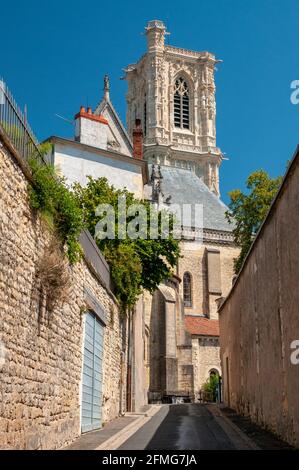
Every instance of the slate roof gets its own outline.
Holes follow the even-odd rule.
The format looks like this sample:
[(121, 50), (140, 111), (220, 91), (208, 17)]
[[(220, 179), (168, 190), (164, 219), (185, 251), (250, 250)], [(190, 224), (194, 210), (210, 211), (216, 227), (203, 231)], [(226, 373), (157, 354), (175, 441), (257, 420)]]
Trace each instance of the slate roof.
[[(168, 207), (171, 209), (172, 204), (195, 204), (195, 203), (203, 205), (203, 228), (231, 232), (233, 228), (232, 224), (229, 224), (225, 216), (225, 213), (228, 209), (226, 205), (213, 193), (209, 189), (199, 177), (190, 170), (177, 168), (169, 166), (161, 166), (161, 173), (163, 177), (161, 183), (162, 191), (164, 195), (164, 200), (171, 194), (171, 203)], [(151, 166), (149, 169), (149, 173), (151, 173)]]
[(212, 336), (219, 336), (219, 320), (212, 320), (208, 318), (202, 317), (191, 316), (185, 315), (185, 326), (188, 332), (193, 335)]

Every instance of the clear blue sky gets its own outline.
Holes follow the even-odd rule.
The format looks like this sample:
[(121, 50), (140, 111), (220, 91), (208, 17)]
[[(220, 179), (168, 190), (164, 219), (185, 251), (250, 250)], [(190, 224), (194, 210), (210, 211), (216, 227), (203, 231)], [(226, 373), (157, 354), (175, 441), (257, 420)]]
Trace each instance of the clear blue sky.
[(72, 126), (55, 117), (56, 113), (72, 119), (81, 104), (95, 106), (101, 98), (104, 73), (110, 74), (112, 102), (125, 122), (125, 104), (126, 82), (119, 80), (126, 65), (136, 61), (145, 50), (145, 39), (141, 34), (148, 20), (160, 19), (165, 22), (170, 32), (170, 44), (196, 50), (208, 50), (223, 60), (216, 74), (217, 96), (217, 143), (229, 157), (229, 161), (222, 162), (221, 183), (222, 198), (227, 202), (227, 191), (237, 187), (244, 187), (244, 182), (249, 173), (263, 167), (273, 176), (283, 173), (299, 140), (299, 105), (295, 106), (290, 103), (290, 83), (299, 78), (299, 57), (298, 34), (299, 2), (295, 0), (192, 0), (185, 2), (174, 0), (127, 1), (65, 0), (39, 1), (34, 0), (1, 2), (1, 41), (0, 72), (20, 105), (27, 104), (29, 120), (40, 141), (52, 134), (69, 137), (73, 134)]

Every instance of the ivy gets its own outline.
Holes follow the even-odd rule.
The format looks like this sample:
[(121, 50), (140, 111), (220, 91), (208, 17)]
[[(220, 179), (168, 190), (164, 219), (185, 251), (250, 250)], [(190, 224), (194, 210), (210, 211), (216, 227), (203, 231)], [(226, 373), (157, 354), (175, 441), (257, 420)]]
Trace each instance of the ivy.
[[(32, 157), (28, 162), (32, 173), (33, 181), (29, 189), (29, 199), (32, 208), (40, 211), (49, 224), (55, 231), (62, 245), (66, 247), (66, 254), (71, 264), (77, 262), (81, 257), (81, 248), (78, 241), (78, 237), (83, 227), (83, 214), (81, 209), (73, 192), (68, 189), (65, 179), (57, 173), (52, 165), (41, 163), (38, 158)], [(40, 149), (43, 154), (48, 152), (52, 144), (43, 144)]]

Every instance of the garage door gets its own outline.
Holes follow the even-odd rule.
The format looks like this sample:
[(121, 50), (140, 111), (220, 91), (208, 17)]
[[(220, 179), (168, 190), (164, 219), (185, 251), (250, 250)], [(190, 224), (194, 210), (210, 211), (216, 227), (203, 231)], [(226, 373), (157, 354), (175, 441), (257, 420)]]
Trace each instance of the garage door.
[(84, 347), (83, 360), (83, 375), (82, 398), (82, 417), (81, 421), (82, 425), (82, 433), (100, 428), (102, 423), (102, 365), (104, 328), (102, 324), (93, 313), (87, 311), (85, 321)]

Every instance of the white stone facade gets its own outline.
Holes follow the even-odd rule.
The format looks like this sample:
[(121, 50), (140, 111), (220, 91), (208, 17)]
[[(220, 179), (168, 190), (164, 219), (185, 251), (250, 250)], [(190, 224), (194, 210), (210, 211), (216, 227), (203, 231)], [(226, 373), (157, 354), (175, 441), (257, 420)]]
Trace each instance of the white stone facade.
[(125, 188), (139, 198), (143, 198), (143, 188), (147, 178), (147, 170), (143, 162), (134, 159), (125, 155), (119, 154), (117, 152), (109, 151), (74, 141), (53, 137), (51, 141), (53, 145), (53, 153), (52, 158), (55, 165), (61, 173), (66, 177), (67, 181), (71, 184), (78, 182), (82, 185), (86, 185), (88, 176), (95, 178), (106, 177), (111, 185), (118, 189)]

